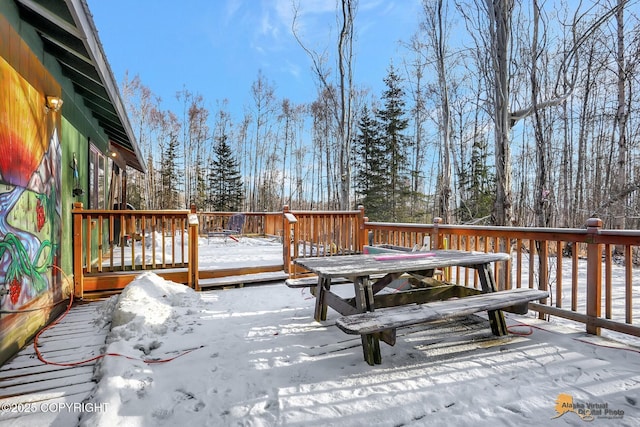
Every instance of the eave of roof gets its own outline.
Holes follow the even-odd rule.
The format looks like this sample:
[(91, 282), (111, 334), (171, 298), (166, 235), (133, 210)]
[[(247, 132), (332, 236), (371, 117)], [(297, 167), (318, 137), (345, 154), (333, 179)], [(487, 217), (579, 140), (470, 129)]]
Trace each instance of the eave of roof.
[(85, 105), (109, 138), (111, 146), (117, 147), (127, 165), (141, 172), (146, 172), (144, 161), (133, 132), (116, 82), (97, 34), (96, 28), (85, 0), (15, 0), (20, 12), (21, 19), (33, 26), (41, 37), (45, 51), (57, 59), (64, 75), (72, 81), (75, 91), (84, 98)]

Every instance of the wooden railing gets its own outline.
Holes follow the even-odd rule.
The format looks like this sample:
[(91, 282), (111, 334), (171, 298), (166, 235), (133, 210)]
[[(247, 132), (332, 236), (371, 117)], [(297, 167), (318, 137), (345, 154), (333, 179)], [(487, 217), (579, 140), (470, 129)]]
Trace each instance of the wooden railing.
[[(639, 298), (637, 284), (640, 280), (640, 273), (634, 268), (640, 258), (640, 231), (626, 230), (603, 230), (600, 219), (590, 219), (584, 229), (561, 229), (449, 225), (437, 220), (432, 224), (404, 224), (367, 222), (363, 208), (352, 211), (291, 211), (285, 206), (282, 213), (247, 213), (244, 233), (282, 237), (284, 271), (292, 276), (304, 273), (292, 261), (297, 258), (361, 253), (365, 244), (387, 244), (418, 249), (446, 248), (491, 252), (507, 252), (512, 254), (511, 261), (494, 265), (497, 284), (502, 289), (526, 287), (550, 291), (550, 299), (529, 305), (542, 317), (555, 316), (583, 323), (588, 333), (599, 334), (602, 328), (640, 337), (639, 317), (637, 307), (634, 314), (634, 300)], [(121, 289), (141, 271), (154, 270), (164, 277), (198, 289), (198, 235), (204, 232), (203, 224), (222, 227), (233, 213), (182, 211), (124, 211), (84, 210), (81, 204), (75, 204), (73, 212), (74, 234), (74, 280), (76, 296), (82, 296), (83, 292)], [(479, 283), (474, 271), (461, 268), (449, 268), (442, 271), (443, 279), (463, 286), (478, 287)], [(139, 240), (142, 245), (127, 245), (129, 239)], [(621, 271), (618, 280), (613, 276)]]
[[(190, 210), (168, 210), (160, 211), (138, 210), (99, 210), (83, 209), (82, 203), (76, 203), (72, 212), (74, 236), (74, 279), (75, 297), (80, 298), (93, 294), (118, 291), (122, 289), (141, 272), (150, 270), (167, 279), (199, 289), (199, 280), (224, 275), (244, 274), (246, 269), (232, 268), (221, 271), (200, 271), (198, 260), (198, 237), (216, 229), (227, 229), (229, 220), (236, 212), (198, 212), (193, 205)], [(246, 235), (281, 236), (283, 228), (282, 212), (268, 213), (243, 212), (244, 222), (242, 233)]]
[(351, 211), (290, 211), (287, 205), (283, 210), (283, 254), (285, 271), (292, 277), (305, 272), (292, 262), (297, 258), (330, 256), (361, 253), (363, 245), (366, 241), (366, 234), (364, 228), (364, 207)]
[[(281, 236), (283, 226), (282, 219), (282, 212), (242, 212), (245, 218), (243, 230), (243, 234), (248, 235), (271, 236)], [(212, 231), (222, 229), (228, 229), (229, 220), (233, 215), (237, 215), (237, 212), (219, 212), (197, 211), (199, 223), (199, 231), (200, 235), (205, 235)]]
[[(501, 289), (526, 287), (547, 290), (552, 295), (548, 300), (529, 304), (541, 317), (551, 315), (584, 323), (588, 333), (599, 334), (602, 328), (640, 337), (639, 315), (634, 316), (634, 292), (633, 286), (640, 245), (640, 232), (632, 230), (603, 230), (601, 219), (588, 219), (585, 229), (561, 229), (446, 225), (437, 220), (432, 224), (396, 224), (367, 222), (363, 225), (370, 233), (370, 244), (390, 244), (412, 248), (419, 247), (459, 249), (489, 252), (507, 252), (513, 254), (511, 262), (494, 266), (497, 283)], [(467, 286), (477, 287), (479, 283), (471, 270), (457, 268), (444, 271), (446, 280)], [(616, 264), (624, 271), (623, 279), (614, 280), (613, 271)], [(640, 270), (635, 275), (636, 285), (640, 280)], [(624, 285), (616, 286), (621, 280)], [(640, 298), (636, 289), (635, 297)]]
[(196, 218), (192, 212), (187, 210), (148, 211), (144, 210), (86, 210), (81, 203), (75, 203), (73, 211), (74, 273), (74, 295), (81, 299), (86, 292), (119, 290), (132, 280), (132, 276), (146, 270), (162, 271), (161, 275), (196, 288), (197, 284), (198, 232)]

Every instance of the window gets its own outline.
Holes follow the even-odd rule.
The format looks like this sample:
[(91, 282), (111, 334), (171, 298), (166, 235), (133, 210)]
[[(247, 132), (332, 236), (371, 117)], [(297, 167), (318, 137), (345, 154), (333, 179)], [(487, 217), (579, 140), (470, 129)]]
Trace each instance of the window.
[(90, 143), (89, 162), (89, 209), (107, 209), (106, 205), (108, 184), (107, 179), (108, 175), (107, 171), (108, 163), (105, 155), (99, 151), (97, 147), (92, 143)]

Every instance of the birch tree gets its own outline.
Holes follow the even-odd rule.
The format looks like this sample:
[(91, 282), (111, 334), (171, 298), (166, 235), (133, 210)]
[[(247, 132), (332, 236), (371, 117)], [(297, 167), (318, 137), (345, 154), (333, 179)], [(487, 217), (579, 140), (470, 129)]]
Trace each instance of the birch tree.
[(613, 227), (617, 229), (625, 229), (625, 205), (626, 198), (624, 194), (624, 188), (627, 182), (626, 178), (628, 173), (627, 166), (628, 147), (627, 146), (627, 126), (628, 108), (626, 96), (628, 72), (625, 55), (625, 33), (624, 10), (625, 0), (617, 0), (617, 11), (615, 16), (616, 26), (616, 56), (615, 54), (617, 85), (617, 109), (614, 120), (614, 135), (617, 130), (617, 149), (618, 153), (613, 182), (614, 182), (614, 194), (619, 195), (621, 200), (613, 206), (617, 207), (613, 211)]
[(426, 64), (425, 55), (423, 51), (424, 45), (419, 34), (414, 34), (409, 43), (408, 48), (415, 57), (410, 63), (406, 64), (408, 79), (408, 92), (412, 102), (411, 112), (413, 129), (413, 142), (410, 158), (410, 162), (412, 166), (410, 173), (411, 177), (411, 192), (410, 217), (416, 217), (425, 212), (424, 197), (422, 190), (425, 176), (424, 171), (426, 146), (425, 129), (425, 123), (427, 118), (426, 105), (426, 88), (427, 82), (425, 74)]
[(156, 147), (156, 136), (160, 123), (160, 98), (154, 94), (150, 88), (143, 84), (138, 74), (130, 81), (127, 72), (121, 85), (124, 103), (132, 119), (132, 127), (144, 160), (147, 164), (147, 175), (143, 174), (137, 171), (129, 171), (128, 176), (128, 200), (135, 206), (141, 209), (151, 209), (158, 208), (154, 202), (156, 170), (156, 163), (159, 159), (154, 155)]
[[(512, 22), (515, 5), (514, 0), (484, 0), (481, 5), (477, 3), (479, 13), (478, 18), (480, 22), (475, 25), (479, 33), (474, 35), (478, 49), (487, 51), (490, 59), (489, 67), (484, 70), (490, 83), (489, 102), (494, 124), (494, 139), (496, 178), (496, 198), (494, 206), (493, 218), (496, 225), (507, 225), (514, 222), (512, 189), (511, 132), (515, 124), (533, 113), (534, 107), (531, 103), (519, 109), (511, 109), (512, 96), (511, 87), (512, 65), (518, 64), (520, 68), (526, 67), (537, 70), (537, 68), (522, 62), (523, 57), (513, 58)], [(575, 86), (575, 71), (579, 66), (578, 50), (626, 1), (622, 0), (617, 6), (608, 9), (596, 16), (586, 26), (584, 21), (592, 17), (587, 13), (581, 11), (579, 6), (569, 24), (571, 31), (571, 39), (557, 69), (556, 88), (564, 88), (565, 93), (552, 93), (548, 98), (540, 100), (536, 99), (534, 109), (540, 110), (560, 105), (573, 93)], [(458, 4), (458, 10), (468, 22), (474, 20), (468, 11), (469, 3)], [(542, 199), (545, 193), (535, 194), (538, 203), (545, 203)], [(534, 9), (540, 10), (536, 1)], [(568, 84), (561, 85), (562, 80)], [(546, 178), (538, 178), (541, 182)]]
[(448, 61), (449, 54), (447, 48), (448, 44), (447, 19), (448, 5), (442, 0), (423, 0), (423, 7), (424, 20), (421, 26), (427, 37), (428, 51), (434, 55), (431, 63), (436, 72), (437, 80), (436, 90), (437, 94), (438, 126), (440, 138), (441, 168), (439, 177), (438, 194), (438, 214), (446, 223), (450, 223), (452, 218), (451, 213), (452, 175), (451, 168), (451, 145), (452, 125), (449, 88), (449, 70), (452, 66)]
[(313, 72), (318, 81), (319, 87), (319, 92), (329, 95), (336, 126), (338, 145), (338, 150), (339, 208), (346, 209), (350, 208), (351, 185), (351, 167), (350, 160), (352, 133), (354, 125), (353, 120), (353, 98), (354, 94), (353, 71), (354, 22), (358, 4), (358, 0), (339, 0), (339, 9), (336, 14), (339, 31), (336, 43), (336, 60), (338, 72), (336, 78), (335, 90), (333, 90), (329, 72), (326, 68), (326, 56), (310, 49), (303, 41), (298, 31), (299, 5), (294, 3), (294, 16), (292, 24), (292, 32), (299, 44), (311, 59)]
[(253, 144), (249, 152), (250, 168), (251, 177), (249, 192), (249, 210), (254, 211), (263, 210), (261, 195), (263, 187), (263, 173), (264, 167), (267, 161), (271, 122), (275, 109), (275, 90), (273, 84), (271, 84), (260, 70), (256, 79), (251, 86), (251, 96), (253, 100), (253, 106), (252, 116), (254, 129)]

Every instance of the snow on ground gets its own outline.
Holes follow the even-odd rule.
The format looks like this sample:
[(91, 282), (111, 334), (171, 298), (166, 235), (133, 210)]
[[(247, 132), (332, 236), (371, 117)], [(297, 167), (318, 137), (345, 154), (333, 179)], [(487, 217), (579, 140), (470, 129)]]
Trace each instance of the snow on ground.
[[(108, 300), (113, 310), (104, 312), (105, 321), (112, 321), (106, 352), (125, 356), (110, 356), (101, 360), (96, 374), (99, 381), (91, 401), (107, 410), (83, 415), (81, 426), (420, 426), (500, 426), (581, 425), (588, 421), (600, 425), (640, 426), (640, 349), (586, 334), (566, 325), (539, 321), (533, 316), (507, 316), (513, 334), (499, 338), (492, 335), (485, 317), (471, 316), (460, 321), (398, 330), (398, 342), (393, 348), (382, 343), (382, 365), (370, 366), (363, 360), (360, 338), (344, 334), (334, 324), (338, 314), (330, 309), (326, 323), (313, 321), (313, 300), (306, 290), (289, 289), (282, 283), (237, 289), (197, 293), (187, 287), (167, 281), (152, 273), (143, 273), (119, 295)], [(212, 264), (224, 257), (236, 258), (245, 242), (234, 246), (223, 243)], [(261, 256), (247, 248), (246, 256)], [(206, 241), (200, 251), (205, 254)]]
[(259, 238), (241, 237), (239, 243), (229, 238), (206, 238), (200, 237), (199, 250), (199, 266), (201, 269), (218, 268), (232, 268), (244, 266), (265, 266), (282, 264), (283, 251), (282, 244), (276, 239), (265, 239)]

